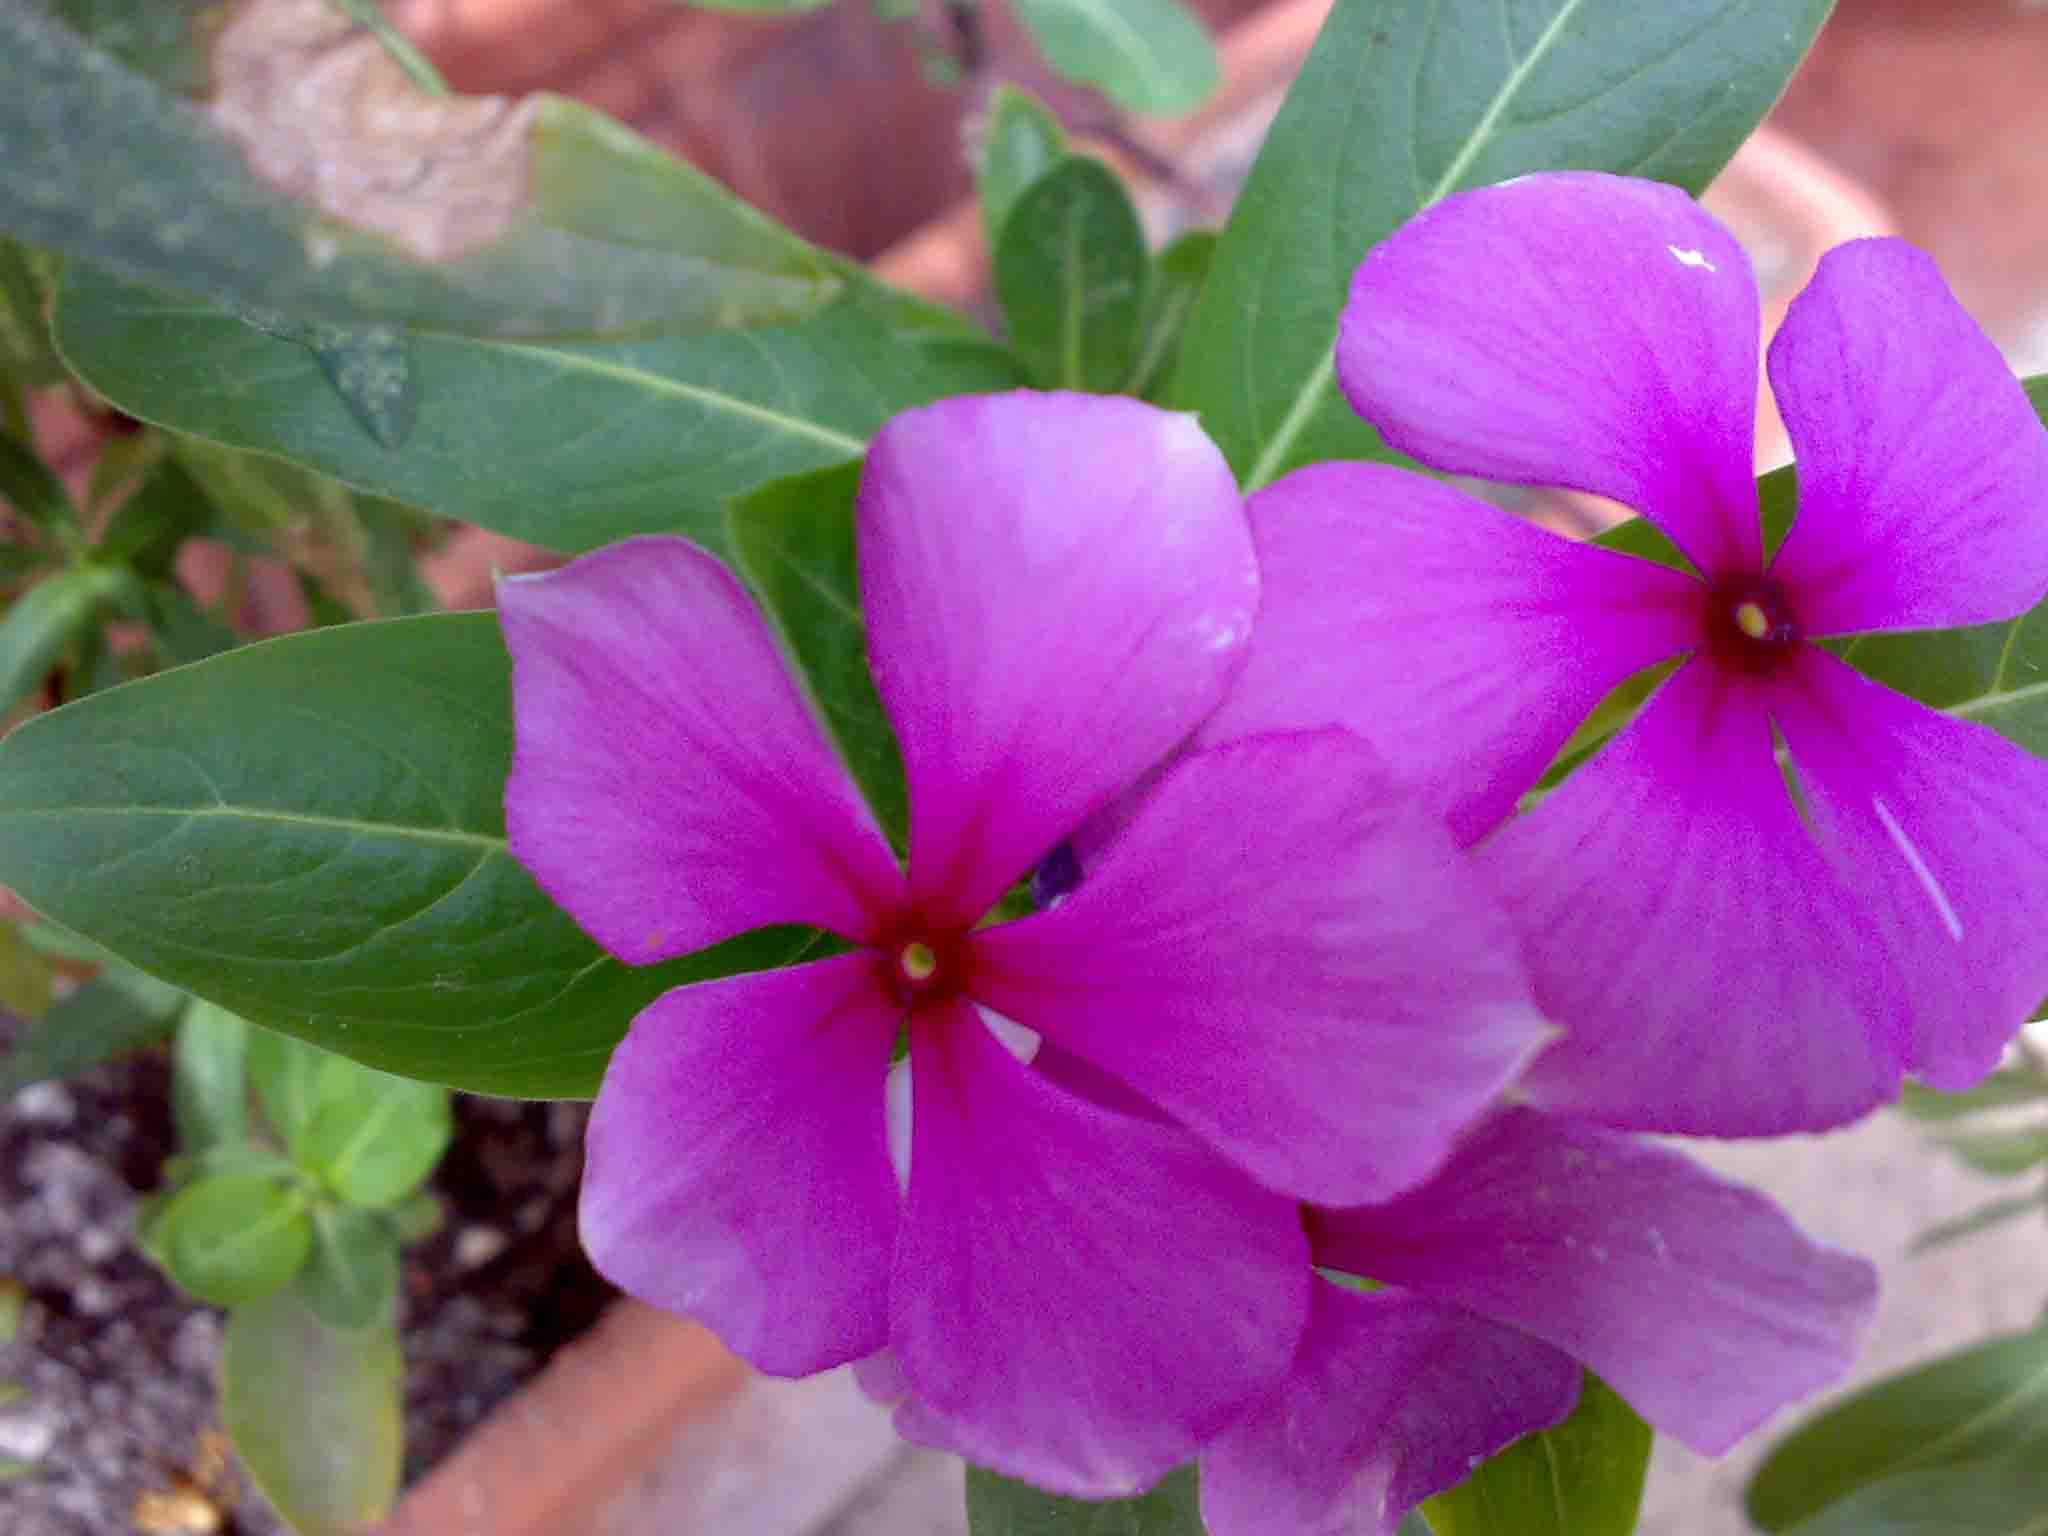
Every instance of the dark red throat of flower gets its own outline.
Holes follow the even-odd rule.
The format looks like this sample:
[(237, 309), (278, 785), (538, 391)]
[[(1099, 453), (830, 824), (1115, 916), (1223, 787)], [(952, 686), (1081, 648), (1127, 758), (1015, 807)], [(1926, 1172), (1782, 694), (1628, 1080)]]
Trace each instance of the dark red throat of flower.
[(959, 992), (965, 979), (966, 948), (957, 936), (934, 932), (913, 925), (895, 930), (873, 946), (886, 985), (905, 1004), (930, 1001)]
[(1706, 648), (1718, 659), (1751, 672), (1767, 672), (1784, 663), (1803, 641), (1803, 633), (1781, 586), (1768, 577), (1748, 576), (1715, 580), (1708, 588), (1706, 622)]

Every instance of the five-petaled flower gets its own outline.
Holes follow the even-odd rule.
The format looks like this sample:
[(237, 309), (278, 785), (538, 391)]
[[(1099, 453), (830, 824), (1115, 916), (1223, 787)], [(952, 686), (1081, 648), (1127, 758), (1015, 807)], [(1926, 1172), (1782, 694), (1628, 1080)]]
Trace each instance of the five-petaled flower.
[[(887, 1350), (918, 1399), (907, 1431), (1049, 1488), (1093, 1496), (1140, 1488), (1185, 1458), (1284, 1373), (1307, 1318), (1311, 1272), (1296, 1199), (1343, 1205), (1385, 1198), (1425, 1178), (1548, 1030), (1529, 1006), (1510, 930), (1432, 812), (1397, 793), (1371, 749), (1342, 729), (1268, 735), (1185, 756), (1158, 773), (1069, 895), (1034, 916), (979, 927), (1004, 893), (1194, 732), (1239, 667), (1259, 594), (1249, 531), (1230, 471), (1193, 421), (1128, 400), (1023, 394), (947, 401), (894, 419), (872, 445), (856, 512), (860, 594), (876, 688), (900, 745), (911, 804), (906, 874), (810, 712), (758, 611), (713, 557), (679, 539), (636, 539), (499, 590), (514, 667), (515, 759), (506, 799), (511, 846), (547, 891), (614, 955), (637, 964), (682, 954), (767, 924), (814, 924), (852, 946), (831, 958), (677, 988), (643, 1011), (610, 1062), (589, 1128), (581, 1235), (598, 1268), (632, 1294), (699, 1317), (762, 1369), (794, 1375)], [(915, 1069), (905, 1186), (892, 1164), (883, 1087), (900, 1030)]]
[(1317, 1266), (1385, 1283), (1367, 1295), (1318, 1276), (1309, 1325), (1287, 1378), (1202, 1455), (1203, 1522), (1215, 1536), (1393, 1536), (1405, 1512), (1523, 1434), (1553, 1426), (1573, 1409), (1584, 1365), (1596, 1371), (1654, 1426), (1702, 1453), (1717, 1456), (1779, 1408), (1841, 1376), (1876, 1305), (1877, 1280), (1869, 1263), (1808, 1239), (1765, 1197), (1704, 1172), (1677, 1153), (1590, 1124), (1509, 1108), (1477, 1126), (1427, 1184), (1377, 1207), (1308, 1213)]
[[(1422, 476), (1384, 466), (1327, 463), (1295, 472), (1251, 500), (1265, 596), (1251, 662), (1203, 740), (1341, 721), (1400, 748), (1402, 767), (1448, 818), (1518, 922), (1538, 1004), (1567, 1030), (1523, 1079), (1530, 1100), (1618, 1126), (1752, 1135), (1840, 1124), (1892, 1095), (1903, 1069), (1946, 1089), (1969, 1085), (2048, 990), (2048, 766), (1982, 725), (1938, 713), (1872, 681), (1814, 642), (1854, 632), (1964, 626), (2016, 616), (2048, 591), (2048, 437), (1999, 354), (1949, 295), (1930, 259), (1899, 240), (1858, 240), (1829, 253), (1771, 344), (1768, 373), (1799, 463), (1798, 517), (1775, 554), (1765, 552), (1751, 463), (1760, 300), (1745, 254), (1716, 222), (1675, 189), (1605, 175), (1539, 175), (1444, 200), (1371, 251), (1356, 275), (1337, 348), (1337, 376), (1355, 406), (1395, 447), (1442, 471), (1601, 493), (1642, 512), (1692, 564), (1690, 573), (1557, 537)], [(1640, 668), (1686, 657), (1628, 726), (1525, 815), (1511, 814), (1599, 699)]]

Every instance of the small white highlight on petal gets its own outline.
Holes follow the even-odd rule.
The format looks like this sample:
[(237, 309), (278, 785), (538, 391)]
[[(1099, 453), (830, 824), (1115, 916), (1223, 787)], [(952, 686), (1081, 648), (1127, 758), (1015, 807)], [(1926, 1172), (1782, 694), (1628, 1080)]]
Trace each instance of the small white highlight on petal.
[(1713, 271), (1717, 270), (1713, 263), (1698, 249), (1685, 249), (1672, 245), (1667, 245), (1667, 250), (1681, 265)]
[(907, 1195), (910, 1173), (913, 1107), (911, 1061), (907, 1057), (892, 1064), (885, 1080), (884, 1101), (886, 1139), (891, 1160), (901, 1191)]
[(1037, 1032), (1013, 1021), (976, 1002), (975, 1009), (994, 1038), (1022, 1063), (1031, 1064), (1042, 1045), (1042, 1036)]
[(1884, 828), (1931, 902), (1951, 939), (1960, 942), (1963, 936), (1963, 926), (1948, 897), (1921, 854), (1894, 817), (1882, 798), (1873, 796), (1871, 806)]

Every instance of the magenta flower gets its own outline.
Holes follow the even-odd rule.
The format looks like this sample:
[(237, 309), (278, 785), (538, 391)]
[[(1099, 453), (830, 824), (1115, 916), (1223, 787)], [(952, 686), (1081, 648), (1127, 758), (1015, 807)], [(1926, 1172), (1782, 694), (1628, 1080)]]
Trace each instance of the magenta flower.
[(1285, 1381), (1201, 1457), (1202, 1514), (1213, 1536), (1390, 1536), (1414, 1504), (1465, 1479), (1472, 1467), (1522, 1435), (1560, 1422), (1577, 1402), (1581, 1363), (1599, 1373), (1653, 1425), (1703, 1453), (1718, 1456), (1775, 1410), (1841, 1376), (1876, 1305), (1877, 1279), (1869, 1263), (1810, 1241), (1764, 1196), (1711, 1176), (1678, 1154), (1604, 1129), (1523, 1109), (1504, 1111), (1476, 1129), (1432, 1181), (1390, 1203), (1309, 1215), (1316, 1264), (1385, 1283), (1367, 1295), (1318, 1278), (1305, 1339)]
[[(1748, 262), (1729, 234), (1676, 189), (1575, 173), (1532, 177), (1444, 200), (1371, 252), (1357, 274), (1337, 350), (1337, 374), (1356, 407), (1400, 449), (1443, 471), (1593, 491), (1642, 511), (1691, 561), (1691, 574), (1555, 537), (1434, 481), (1379, 465), (1315, 465), (1267, 488), (1250, 504), (1265, 590), (1257, 644), (1240, 684), (1203, 739), (1342, 721), (1390, 745), (1510, 906), (1541, 1008), (1567, 1029), (1524, 1079), (1531, 1100), (1623, 1127), (1754, 1135), (1842, 1123), (1891, 1096), (1905, 1068), (1946, 1089), (1974, 1082), (2048, 989), (2048, 766), (1982, 726), (1939, 714), (1869, 680), (1812, 642), (1848, 632), (1969, 625), (2022, 613), (2048, 591), (2048, 438), (2001, 357), (1950, 297), (1930, 259), (1898, 240), (1859, 240), (1829, 254), (1773, 341), (1768, 371), (1800, 464), (1800, 512), (1781, 549), (1765, 557), (1751, 467), (1759, 300)], [(1596, 701), (1639, 668), (1686, 657), (1634, 720), (1528, 814), (1507, 819)]]
[[(702, 1320), (765, 1371), (804, 1374), (888, 1348), (925, 1407), (922, 1430), (990, 1466), (1080, 1495), (1131, 1491), (1182, 1460), (1284, 1371), (1305, 1321), (1310, 1271), (1294, 1198), (1379, 1199), (1424, 1178), (1540, 1037), (1506, 928), (1434, 816), (1389, 792), (1376, 757), (1342, 730), (1262, 738), (1184, 757), (1163, 771), (1076, 889), (1047, 911), (992, 927), (976, 923), (1093, 813), (1169, 756), (1215, 705), (1240, 663), (1258, 595), (1249, 534), (1229, 469), (1192, 420), (1125, 400), (1024, 394), (947, 402), (896, 418), (872, 446), (857, 511), (860, 586), (875, 682), (902, 749), (912, 807), (906, 876), (798, 691), (760, 614), (718, 562), (680, 539), (641, 538), (501, 588), (518, 736), (506, 807), (512, 848), (555, 899), (622, 960), (651, 963), (769, 923), (810, 923), (848, 941), (850, 953), (670, 991), (640, 1015), (610, 1062), (589, 1128), (581, 1235), (597, 1267), (629, 1293)], [(892, 1166), (883, 1089), (900, 1031), (914, 1068), (906, 1187)], [(1023, 1060), (1037, 1036), (1058, 1073)]]

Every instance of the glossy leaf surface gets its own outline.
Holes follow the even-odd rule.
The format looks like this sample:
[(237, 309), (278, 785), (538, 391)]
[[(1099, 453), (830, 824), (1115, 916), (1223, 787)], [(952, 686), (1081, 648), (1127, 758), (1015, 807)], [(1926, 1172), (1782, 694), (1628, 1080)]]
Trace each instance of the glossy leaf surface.
[(505, 846), (501, 796), (511, 750), (508, 661), (493, 615), (463, 614), (344, 626), (269, 641), (124, 686), (30, 721), (0, 743), (0, 879), (44, 912), (136, 965), (245, 1016), (385, 1070), (480, 1091), (533, 1096), (589, 1096), (631, 1017), (662, 991), (689, 980), (785, 962), (805, 941), (787, 931), (761, 932), (661, 966), (631, 970), (604, 953), (543, 895)]
[(1628, 1536), (1635, 1530), (1653, 1438), (1652, 1431), (1614, 1391), (1589, 1373), (1585, 1376), (1579, 1404), (1567, 1420), (1551, 1429), (1526, 1436), (1481, 1464), (1465, 1482), (1427, 1501), (1423, 1507), (1429, 1526), (1439, 1536)]
[(402, 1455), (402, 1361), (396, 1331), (389, 1319), (362, 1331), (328, 1327), (291, 1289), (230, 1313), (221, 1360), (221, 1420), (252, 1480), (301, 1536), (359, 1536), (387, 1512), (398, 1489)]
[(1436, 0), (1338, 0), (1236, 204), (1170, 393), (1172, 403), (1197, 410), (1249, 491), (1312, 459), (1386, 456), (1376, 434), (1356, 418), (1334, 387), (1330, 353), (1351, 275), (1367, 250), (1421, 208), (1452, 191), (1546, 169), (1598, 169), (1666, 180), (1696, 192), (1712, 178), (1771, 105), (1831, 8), (1831, 0), (1678, 0), (1648, 8), (1627, 0)]
[(994, 252), (994, 278), (1013, 346), (1039, 385), (1105, 393), (1117, 389), (1129, 378), (1137, 352), (1149, 264), (1137, 215), (1115, 174), (1093, 158), (1073, 155), (1031, 185), (1016, 199)]
[(949, 394), (1000, 390), (1022, 382), (1009, 355), (936, 312), (851, 278), (849, 293), (802, 326), (626, 341), (505, 341), (415, 331), (409, 353), (419, 392), (418, 415), (401, 453), (388, 450), (363, 429), (308, 348), (250, 327), (220, 309), (74, 270), (60, 292), (56, 330), (66, 359), (98, 390), (133, 415), (214, 441), (295, 460), (362, 489), (564, 551), (583, 551), (640, 532), (681, 532), (715, 549), (722, 541), (724, 503), (770, 479), (859, 458), (870, 435), (895, 412)]

